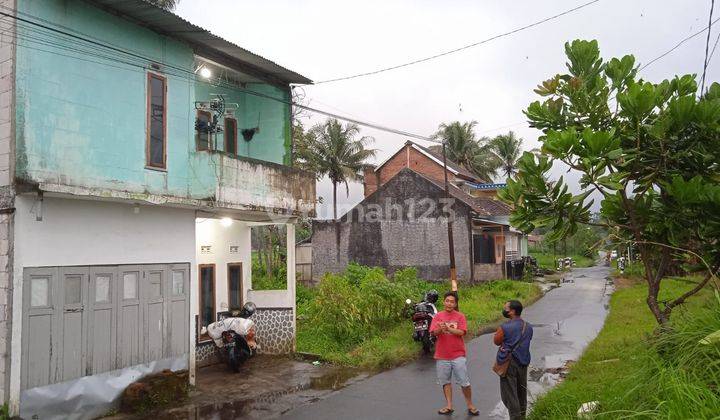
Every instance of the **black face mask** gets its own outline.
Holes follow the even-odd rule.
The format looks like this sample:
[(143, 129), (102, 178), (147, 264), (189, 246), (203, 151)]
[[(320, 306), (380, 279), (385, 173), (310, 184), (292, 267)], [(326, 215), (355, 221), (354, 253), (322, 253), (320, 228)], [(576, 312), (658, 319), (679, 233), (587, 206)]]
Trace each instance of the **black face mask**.
[(508, 318), (510, 318), (510, 315), (508, 311), (504, 309), (503, 308), (502, 313), (503, 317)]

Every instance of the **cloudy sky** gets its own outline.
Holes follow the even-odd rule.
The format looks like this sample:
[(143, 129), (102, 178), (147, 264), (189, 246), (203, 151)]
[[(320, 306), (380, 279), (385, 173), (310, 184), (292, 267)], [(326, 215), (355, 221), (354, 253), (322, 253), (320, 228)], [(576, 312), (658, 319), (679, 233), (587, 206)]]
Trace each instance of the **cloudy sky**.
[[(527, 30), (435, 60), (367, 77), (304, 87), (310, 106), (354, 118), (424, 135), (431, 135), (441, 122), (474, 120), (478, 122), (478, 135), (492, 136), (514, 129), (525, 141), (524, 149), (538, 147), (538, 131), (528, 127), (522, 112), (537, 96), (531, 91), (539, 82), (565, 70), (564, 42), (575, 39), (598, 39), (603, 58), (633, 54), (641, 65), (671, 49), (682, 39), (708, 26), (710, 0), (601, 0), (580, 10)], [(397, 65), (480, 41), (579, 6), (589, 0), (546, 0), (404, 1), (396, 0), (349, 2), (314, 0), (235, 1), (231, 0), (180, 0), (176, 13), (226, 39), (317, 81), (321, 81)], [(702, 73), (706, 33), (694, 38), (643, 71), (642, 77), (650, 81), (659, 81), (677, 74)], [(378, 161), (385, 159), (405, 142), (405, 137), (363, 127), (362, 134), (374, 137)], [(325, 180), (318, 185), (318, 194), (325, 202), (317, 207), (320, 217), (332, 216), (330, 183)], [(352, 185), (349, 198), (339, 192), (338, 211), (362, 200), (362, 185)], [(714, 82), (720, 78), (720, 48), (708, 68), (708, 79)], [(324, 120), (323, 116), (309, 116), (305, 123), (309, 125)], [(711, 37), (711, 49), (717, 37), (719, 24)], [(554, 177), (565, 173), (558, 167)], [(720, 16), (720, 5), (715, 10), (715, 17)], [(578, 177), (568, 173), (571, 182)]]

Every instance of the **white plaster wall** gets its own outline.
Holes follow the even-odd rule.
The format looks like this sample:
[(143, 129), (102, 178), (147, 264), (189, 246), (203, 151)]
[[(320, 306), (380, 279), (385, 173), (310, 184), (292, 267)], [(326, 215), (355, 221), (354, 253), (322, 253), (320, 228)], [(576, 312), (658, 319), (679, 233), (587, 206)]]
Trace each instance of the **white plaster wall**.
[[(196, 223), (197, 231), (196, 248), (196, 256), (197, 264), (215, 264), (216, 312), (228, 310), (228, 296), (227, 263), (242, 263), (243, 287), (243, 302), (247, 302), (247, 291), (251, 286), (251, 239), (250, 226), (246, 223), (236, 220), (229, 226), (223, 226), (220, 219), (204, 218), (197, 218)], [(198, 298), (191, 302), (191, 308), (193, 316), (199, 312), (199, 277), (196, 285)], [(211, 246), (211, 254), (201, 254), (201, 246)], [(238, 253), (230, 253), (230, 246), (238, 246)]]
[[(11, 411), (15, 412), (19, 405), (22, 322), (22, 289), (23, 267), (46, 266), (138, 264), (153, 263), (190, 263), (191, 289), (191, 302), (197, 299), (194, 291), (197, 278), (195, 256), (195, 211), (153, 206), (139, 206), (139, 212), (135, 213), (133, 204), (45, 197), (41, 206), (35, 196), (25, 195), (16, 197), (13, 287), (13, 312), (12, 337), (10, 391)], [(194, 382), (194, 357), (190, 357), (190, 380)], [(194, 334), (191, 333), (190, 354), (194, 354)], [(190, 318), (190, 331), (194, 331), (194, 318)], [(43, 220), (39, 221), (35, 218), (41, 211)]]
[(42, 221), (36, 221), (36, 215), (40, 207), (34, 196), (18, 196), (16, 202), (15, 268), (39, 266), (168, 263), (195, 263), (195, 211), (164, 207), (140, 206), (137, 215), (132, 204), (54, 198), (44, 197), (42, 205)]

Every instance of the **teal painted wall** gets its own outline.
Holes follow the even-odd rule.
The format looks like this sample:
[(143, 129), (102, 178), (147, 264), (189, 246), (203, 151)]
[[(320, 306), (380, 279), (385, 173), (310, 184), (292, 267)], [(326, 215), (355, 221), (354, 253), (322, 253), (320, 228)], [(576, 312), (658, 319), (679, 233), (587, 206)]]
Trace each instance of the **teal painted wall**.
[[(238, 127), (238, 155), (283, 164), (289, 164), (290, 136), (290, 107), (284, 104), (234, 89), (221, 86), (216, 86), (206, 83), (196, 83), (194, 91), (196, 100), (201, 101), (208, 101), (220, 93), (225, 99), (226, 103), (235, 103), (239, 106), (235, 114)], [(277, 98), (287, 102), (291, 99), (288, 91), (269, 85), (257, 83), (248, 83), (244, 89)], [(260, 127), (260, 129), (250, 141), (245, 141), (239, 130)], [(217, 148), (224, 151), (224, 133), (218, 133), (217, 138)], [(224, 120), (219, 122), (224, 128)]]
[[(68, 50), (79, 45), (51, 33), (42, 33), (23, 24), (18, 30), (16, 77), (16, 176), (25, 180), (204, 199), (213, 195), (218, 184), (212, 153), (195, 151), (195, 100), (208, 100), (210, 93), (220, 93), (219, 89), (202, 82), (168, 74), (167, 171), (145, 169), (146, 125), (146, 86), (147, 72), (143, 69)], [(78, 0), (18, 0), (18, 10), (165, 63), (192, 70), (194, 52), (185, 44), (142, 28)], [(240, 103), (237, 115), (239, 129), (260, 126), (260, 131), (248, 144), (239, 136), (239, 155), (271, 162), (288, 164), (290, 154), (289, 105), (225, 89), (227, 101)], [(247, 88), (288, 100), (288, 93), (279, 88), (262, 84), (250, 84)], [(44, 38), (46, 46), (32, 42), (29, 38)], [(120, 54), (102, 51), (114, 58)], [(222, 135), (217, 141), (222, 148)]]

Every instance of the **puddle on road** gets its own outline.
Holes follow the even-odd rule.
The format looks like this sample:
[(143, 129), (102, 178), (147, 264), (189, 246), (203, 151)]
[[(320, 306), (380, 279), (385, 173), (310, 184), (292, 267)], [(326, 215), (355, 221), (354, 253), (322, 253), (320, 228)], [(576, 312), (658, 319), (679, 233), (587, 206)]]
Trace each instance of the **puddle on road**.
[(362, 372), (352, 369), (339, 369), (336, 371), (319, 377), (311, 378), (309, 389), (318, 390), (337, 390), (343, 388), (349, 380), (357, 377)]
[[(321, 376), (309, 377), (307, 381), (286, 390), (264, 393), (252, 398), (229, 401), (218, 401), (193, 404), (164, 413), (159, 416), (153, 416), (154, 419), (179, 419), (183, 418), (192, 419), (206, 419), (219, 420), (247, 418), (271, 418), (279, 416), (299, 406), (315, 402), (334, 391), (338, 390), (356, 381), (367, 377), (366, 373), (353, 369), (336, 368)], [(227, 396), (232, 399), (232, 393)]]

